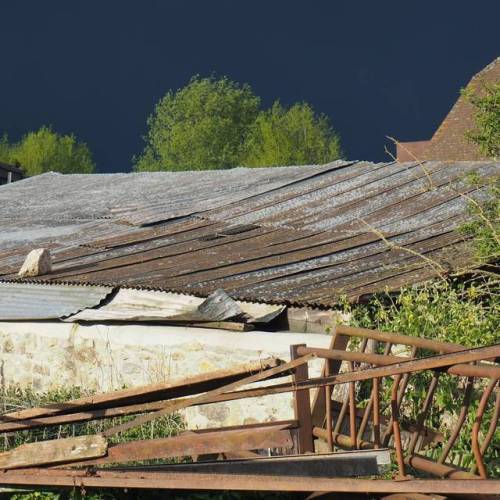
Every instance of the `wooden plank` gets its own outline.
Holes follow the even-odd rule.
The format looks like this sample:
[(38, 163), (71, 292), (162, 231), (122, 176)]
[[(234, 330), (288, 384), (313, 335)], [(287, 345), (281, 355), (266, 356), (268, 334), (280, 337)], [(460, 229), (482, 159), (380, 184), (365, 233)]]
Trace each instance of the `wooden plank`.
[(223, 431), (213, 431), (201, 433), (190, 431), (174, 437), (159, 439), (141, 440), (119, 444), (109, 447), (106, 456), (98, 459), (78, 462), (72, 466), (112, 464), (123, 464), (134, 461), (214, 454), (274, 448), (291, 448), (293, 443), (291, 434), (286, 425), (277, 425), (258, 428), (229, 430)]
[(83, 436), (30, 443), (23, 444), (14, 449), (0, 454), (0, 469), (11, 469), (44, 465), (50, 465), (73, 462), (85, 459), (95, 458), (105, 456), (107, 449), (107, 442), (105, 438), (99, 435), (91, 435), (87, 436)]
[(274, 358), (268, 358), (236, 366), (235, 368), (204, 373), (176, 381), (138, 387), (85, 397), (63, 403), (52, 404), (41, 407), (25, 409), (0, 416), (0, 422), (11, 422), (64, 413), (78, 412), (88, 409), (107, 408), (119, 405), (125, 405), (187, 396), (211, 390), (236, 380), (242, 379), (253, 373), (257, 373), (277, 366), (282, 362)]
[(255, 326), (251, 324), (247, 323), (242, 323), (227, 321), (218, 321), (214, 322), (194, 323), (185, 323), (181, 326), (188, 326), (201, 328), (220, 329), (231, 331), (246, 332), (254, 330)]

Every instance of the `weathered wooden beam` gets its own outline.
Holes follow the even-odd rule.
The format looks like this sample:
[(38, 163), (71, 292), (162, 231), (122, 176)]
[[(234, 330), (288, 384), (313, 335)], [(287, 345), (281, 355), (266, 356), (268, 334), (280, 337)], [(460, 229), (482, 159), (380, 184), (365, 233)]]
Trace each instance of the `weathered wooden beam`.
[(202, 433), (190, 431), (174, 437), (159, 439), (140, 440), (118, 444), (109, 447), (106, 456), (101, 458), (78, 462), (73, 466), (112, 464), (124, 464), (129, 462), (156, 459), (225, 453), (272, 448), (291, 448), (293, 444), (292, 437), (286, 425), (264, 426), (260, 428), (241, 429), (221, 431), (215, 430)]
[(52, 465), (73, 462), (86, 459), (90, 459), (105, 456), (107, 449), (107, 443), (106, 439), (99, 435), (91, 435), (22, 444), (18, 447), (0, 454), (0, 469), (11, 469), (45, 465)]

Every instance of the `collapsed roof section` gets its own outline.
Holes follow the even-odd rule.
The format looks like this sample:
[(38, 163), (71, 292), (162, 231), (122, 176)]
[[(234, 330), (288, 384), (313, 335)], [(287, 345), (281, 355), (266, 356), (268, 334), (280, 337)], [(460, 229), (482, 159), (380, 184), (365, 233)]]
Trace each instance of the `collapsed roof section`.
[(59, 319), (68, 322), (136, 321), (198, 324), (202, 326), (220, 322), (234, 321), (243, 324), (267, 323), (281, 314), (285, 307), (281, 306), (233, 301), (225, 292), (218, 290), (205, 299), (191, 296), (164, 292), (127, 289), (113, 289), (113, 287), (0, 282), (0, 321), (19, 320), (38, 320)]
[[(204, 297), (222, 289), (234, 300), (316, 307), (333, 307), (343, 295), (353, 299), (388, 289), (393, 290), (474, 264), (470, 243), (457, 229), (471, 217), (468, 208), (471, 200), (480, 202), (488, 198), (487, 181), (500, 173), (500, 163), (482, 162), (367, 163), (339, 161), (323, 166), (288, 167), (251, 169), (242, 168), (220, 171), (85, 175), (46, 174), (0, 187), (0, 279), (14, 280), (27, 252), (38, 247), (50, 248), (53, 260), (52, 273), (36, 278), (38, 283), (64, 283), (158, 290)], [(469, 182), (466, 177), (473, 172), (480, 180), (479, 184)]]

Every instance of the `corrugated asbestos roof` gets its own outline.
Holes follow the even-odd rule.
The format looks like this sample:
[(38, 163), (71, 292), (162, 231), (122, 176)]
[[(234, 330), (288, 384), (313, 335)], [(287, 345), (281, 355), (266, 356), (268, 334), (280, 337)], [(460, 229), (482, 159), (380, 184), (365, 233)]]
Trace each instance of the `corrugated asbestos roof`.
[(53, 272), (38, 281), (97, 284), (156, 289), (205, 296), (220, 288), (240, 300), (332, 307), (343, 294), (353, 298), (422, 281), (472, 263), (470, 245), (456, 229), (469, 217), (469, 197), (480, 202), (488, 197), (488, 189), (471, 185), (464, 177), (473, 171), (481, 178), (490, 178), (500, 173), (500, 164), (489, 162), (447, 162), (401, 163), (335, 162), (324, 166), (292, 167), (193, 172), (90, 175), (46, 174), (0, 187), (0, 278), (12, 280), (29, 250), (38, 247), (50, 248), (54, 258)]
[(102, 286), (71, 286), (12, 283), (0, 283), (0, 320), (40, 320), (65, 317), (79, 312), (87, 308), (97, 306), (112, 292), (113, 288)]

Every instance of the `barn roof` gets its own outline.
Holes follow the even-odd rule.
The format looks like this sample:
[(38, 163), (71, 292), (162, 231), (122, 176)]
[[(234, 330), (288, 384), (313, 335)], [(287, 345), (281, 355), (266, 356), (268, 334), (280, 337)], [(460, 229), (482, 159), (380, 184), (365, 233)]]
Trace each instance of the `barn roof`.
[(40, 282), (85, 284), (154, 289), (205, 296), (221, 288), (235, 299), (312, 306), (333, 306), (343, 294), (352, 298), (415, 283), (473, 264), (471, 245), (457, 228), (470, 218), (468, 207), (471, 199), (481, 201), (488, 197), (488, 188), (467, 181), (467, 174), (476, 173), (482, 180), (500, 174), (500, 162), (470, 162), (379, 163), (338, 161), (328, 165), (187, 172), (80, 175), (45, 174), (0, 187), (0, 279), (13, 280), (29, 249), (47, 247), (53, 255), (53, 272), (34, 280)]

